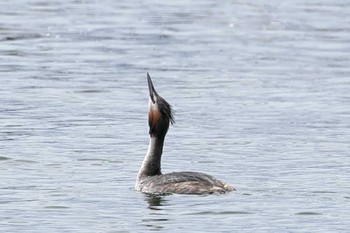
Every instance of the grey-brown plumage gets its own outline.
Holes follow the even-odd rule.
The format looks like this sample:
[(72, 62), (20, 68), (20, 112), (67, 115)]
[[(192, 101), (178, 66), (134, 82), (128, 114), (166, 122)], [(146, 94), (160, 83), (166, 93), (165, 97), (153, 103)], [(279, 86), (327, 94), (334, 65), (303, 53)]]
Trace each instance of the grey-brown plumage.
[(141, 167), (136, 180), (135, 189), (142, 192), (149, 193), (168, 193), (191, 194), (203, 194), (224, 193), (235, 190), (233, 187), (204, 173), (196, 172), (175, 172), (167, 174), (161, 174), (161, 157), (164, 143), (164, 139), (169, 127), (169, 125), (174, 123), (173, 111), (170, 104), (161, 97), (158, 94), (155, 90), (149, 74), (147, 73), (148, 86), (149, 90), (149, 126), (150, 142), (148, 150)]
[(146, 177), (142, 179), (140, 187), (141, 187), (140, 191), (147, 193), (168, 193), (191, 194), (204, 194), (225, 193), (229, 191), (234, 191), (233, 187), (230, 186), (219, 180), (218, 180), (211, 176), (204, 173), (196, 172), (175, 172), (171, 173), (152, 176)]

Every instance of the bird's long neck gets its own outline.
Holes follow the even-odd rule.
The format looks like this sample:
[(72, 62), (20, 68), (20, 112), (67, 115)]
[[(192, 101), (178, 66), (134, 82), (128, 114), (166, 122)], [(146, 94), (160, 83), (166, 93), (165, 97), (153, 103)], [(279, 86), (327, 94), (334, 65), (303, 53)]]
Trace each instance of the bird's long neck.
[(138, 179), (143, 177), (159, 175), (161, 174), (161, 157), (163, 149), (164, 139), (164, 137), (158, 137), (152, 136), (154, 137), (150, 137), (150, 141), (147, 153), (144, 159), (141, 167), (138, 174)]

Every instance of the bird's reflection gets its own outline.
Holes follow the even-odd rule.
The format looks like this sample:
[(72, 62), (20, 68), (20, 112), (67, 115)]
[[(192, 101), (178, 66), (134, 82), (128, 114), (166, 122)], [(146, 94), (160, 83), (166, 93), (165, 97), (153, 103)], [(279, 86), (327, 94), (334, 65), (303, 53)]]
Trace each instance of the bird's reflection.
[(166, 224), (165, 222), (169, 220), (167, 212), (161, 207), (167, 206), (166, 205), (167, 201), (165, 198), (166, 195), (147, 194), (143, 194), (145, 195), (145, 200), (148, 204), (148, 208), (151, 210), (147, 216), (144, 216), (144, 218), (142, 221), (146, 224), (144, 225), (155, 231), (163, 229)]
[(145, 194), (145, 199), (148, 203), (149, 207), (149, 209), (159, 210), (163, 209), (161, 207), (165, 205), (167, 201), (166, 199), (165, 201), (165, 196), (167, 196), (168, 195), (152, 194)]

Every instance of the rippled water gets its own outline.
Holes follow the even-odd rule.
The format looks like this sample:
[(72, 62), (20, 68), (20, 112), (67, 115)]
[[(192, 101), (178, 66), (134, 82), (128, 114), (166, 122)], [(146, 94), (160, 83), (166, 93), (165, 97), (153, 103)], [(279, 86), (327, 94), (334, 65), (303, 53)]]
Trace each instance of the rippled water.
[[(179, 1), (168, 3), (161, 1), (55, 1), (23, 0), (13, 2), (4, 0), (0, 4), (0, 178), (0, 231), (5, 232), (31, 231), (36, 232), (141, 232), (149, 231), (188, 232), (345, 232), (349, 229), (350, 209), (350, 144), (350, 4), (343, 1), (205, 1), (195, 2)], [(150, 72), (157, 91), (175, 107), (177, 124), (167, 134), (163, 160), (163, 172), (190, 170), (207, 172), (234, 185), (238, 192), (220, 196), (191, 196), (183, 195), (149, 196), (133, 191), (135, 178), (148, 145), (146, 72)]]

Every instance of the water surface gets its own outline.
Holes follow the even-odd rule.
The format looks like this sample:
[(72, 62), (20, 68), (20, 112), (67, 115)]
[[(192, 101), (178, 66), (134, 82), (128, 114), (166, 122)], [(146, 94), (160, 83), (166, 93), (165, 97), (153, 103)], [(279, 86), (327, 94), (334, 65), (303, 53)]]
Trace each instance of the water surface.
[[(350, 5), (342, 1), (211, 1), (166, 3), (162, 1), (56, 1), (23, 0), (0, 3), (0, 168), (0, 230), (4, 232), (140, 232), (153, 231), (178, 232), (182, 230), (192, 232), (345, 232), (349, 229), (350, 197), (349, 155), (350, 127), (350, 45)], [(219, 196), (200, 196), (182, 195), (150, 196), (133, 191), (134, 181), (148, 145), (146, 72), (151, 73), (157, 91), (176, 108), (176, 123), (169, 131), (164, 149), (163, 172), (190, 170), (207, 172), (235, 186), (238, 192)]]

